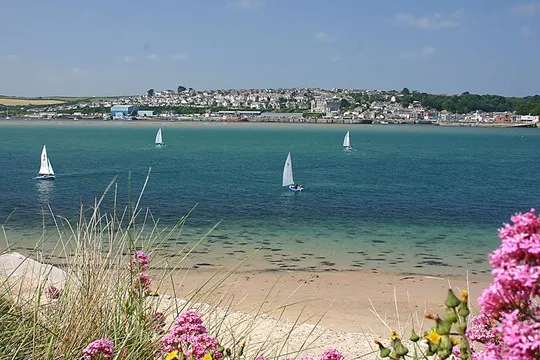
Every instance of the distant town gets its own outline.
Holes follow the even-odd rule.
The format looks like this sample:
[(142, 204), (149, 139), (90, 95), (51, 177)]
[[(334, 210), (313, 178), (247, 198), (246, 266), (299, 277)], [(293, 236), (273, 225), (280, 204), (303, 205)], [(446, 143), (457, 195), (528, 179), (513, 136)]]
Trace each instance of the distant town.
[(540, 96), (521, 98), (511, 98), (493, 95), (477, 95), (466, 92), (458, 95), (436, 95), (411, 91), (406, 88), (400, 91), (302, 88), (286, 89), (214, 90), (199, 91), (179, 85), (176, 90), (148, 90), (141, 95), (110, 98), (52, 98), (49, 103), (43, 99), (25, 102), (0, 103), (0, 111), (5, 112), (5, 117), (57, 119), (140, 120), (186, 120), (333, 123), (372, 123), (376, 124), (409, 123), (467, 126), (538, 126), (540, 111)]

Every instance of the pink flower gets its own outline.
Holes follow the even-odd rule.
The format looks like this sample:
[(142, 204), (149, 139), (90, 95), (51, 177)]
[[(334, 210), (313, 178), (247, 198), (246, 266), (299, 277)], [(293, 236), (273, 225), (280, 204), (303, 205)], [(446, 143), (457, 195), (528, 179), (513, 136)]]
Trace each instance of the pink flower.
[(142, 251), (137, 251), (132, 255), (131, 262), (131, 271), (136, 271), (137, 266), (141, 271), (145, 271), (148, 269), (149, 261), (150, 263), (149, 258), (147, 254)]
[(223, 355), (217, 351), (218, 343), (216, 339), (208, 334), (206, 329), (202, 324), (202, 320), (196, 312), (192, 311), (188, 311), (177, 317), (174, 324), (170, 329), (169, 333), (162, 337), (161, 341), (162, 347), (165, 352), (170, 352), (176, 350), (181, 351), (186, 358), (193, 357), (194, 360), (202, 360), (207, 353), (210, 353), (214, 359), (221, 359)]
[(109, 359), (113, 357), (114, 349), (114, 345), (110, 340), (106, 338), (102, 338), (94, 341), (89, 344), (83, 351), (83, 359), (88, 360), (97, 359), (101, 355), (104, 359)]
[(481, 314), (470, 319), (470, 323), (466, 331), (466, 335), (469, 340), (479, 342), (484, 344), (496, 341), (496, 336), (494, 332), (494, 321), (485, 315)]
[(338, 351), (334, 349), (326, 349), (322, 355), (321, 354), (320, 360), (343, 360), (345, 359), (343, 355)]
[(258, 360), (268, 360), (268, 358), (266, 356), (262, 355), (259, 356), (255, 359)]
[(145, 293), (149, 292), (150, 291), (151, 283), (151, 277), (146, 273), (141, 273), (137, 275), (136, 275), (133, 281), (133, 286), (136, 292)]
[(513, 224), (506, 224), (499, 232), (501, 243), (500, 247), (490, 254), (489, 258), (492, 269), (493, 280), (490, 286), (485, 289), (478, 301), (485, 319), (473, 319), (467, 335), (471, 340), (485, 344), (484, 349), (476, 354), (476, 359), (483, 360), (516, 359), (531, 360), (540, 358), (540, 308), (536, 300), (540, 294), (540, 218), (535, 213), (535, 209), (524, 214), (518, 213), (511, 217)]
[(60, 290), (53, 285), (49, 285), (46, 289), (45, 292), (45, 296), (49, 299), (54, 300), (52, 299), (57, 299), (59, 298), (61, 294), (61, 290)]
[[(494, 344), (492, 343), (488, 343), (490, 344), (486, 344), (483, 350), (473, 355), (473, 360), (507, 360), (507, 358), (505, 358), (501, 352), (501, 345)], [(517, 360), (519, 359), (515, 359), (513, 360)]]
[(152, 320), (154, 323), (154, 331), (159, 334), (161, 334), (164, 332), (165, 322), (165, 317), (163, 313), (158, 311), (154, 314), (154, 318)]
[[(510, 313), (504, 315), (499, 326), (496, 330), (500, 335), (502, 344), (504, 344), (501, 353), (503, 353), (507, 359), (538, 359), (540, 354), (540, 322), (533, 320), (527, 316), (521, 314), (519, 310), (515, 310)], [(533, 318), (538, 314), (533, 314)]]

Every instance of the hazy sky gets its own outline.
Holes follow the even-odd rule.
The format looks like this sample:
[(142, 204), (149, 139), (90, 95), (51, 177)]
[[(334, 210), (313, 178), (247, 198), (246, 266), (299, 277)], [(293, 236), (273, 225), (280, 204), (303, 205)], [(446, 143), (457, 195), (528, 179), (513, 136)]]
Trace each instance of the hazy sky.
[(517, 0), (377, 0), (145, 0), (96, 0), (90, 1), (56, 0), (19, 0), (2, 2), (0, 28), (0, 94), (32, 96), (61, 95), (83, 96), (139, 94), (149, 89), (175, 89), (179, 84), (197, 89), (287, 87), (359, 88), (400, 89), (404, 87), (438, 93), (460, 93), (464, 91), (522, 96), (540, 94), (540, 2), (521, 2)]

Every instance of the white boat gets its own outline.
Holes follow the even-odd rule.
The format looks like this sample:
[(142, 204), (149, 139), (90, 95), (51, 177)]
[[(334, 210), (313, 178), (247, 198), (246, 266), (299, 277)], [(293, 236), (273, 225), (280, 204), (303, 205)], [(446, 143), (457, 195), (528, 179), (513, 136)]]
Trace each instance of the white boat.
[(162, 131), (160, 127), (156, 135), (155, 142), (156, 146), (160, 147), (166, 145), (163, 142), (162, 135)]
[(351, 150), (353, 148), (350, 143), (350, 133), (348, 130), (344, 138), (343, 145), (344, 149), (347, 150)]
[(5, 119), (8, 120), (10, 119), (9, 114), (9, 110), (6, 110), (6, 115)]
[(304, 189), (303, 185), (299, 184), (295, 184), (293, 178), (292, 163), (291, 156), (290, 151), (287, 156), (283, 171), (283, 175), (282, 186), (287, 186), (290, 191), (296, 192), (300, 192), (304, 190)]
[(54, 180), (55, 178), (54, 171), (50, 162), (47, 155), (46, 146), (44, 145), (42, 150), (41, 157), (41, 161), (40, 168), (38, 174), (38, 176), (34, 179), (41, 180)]

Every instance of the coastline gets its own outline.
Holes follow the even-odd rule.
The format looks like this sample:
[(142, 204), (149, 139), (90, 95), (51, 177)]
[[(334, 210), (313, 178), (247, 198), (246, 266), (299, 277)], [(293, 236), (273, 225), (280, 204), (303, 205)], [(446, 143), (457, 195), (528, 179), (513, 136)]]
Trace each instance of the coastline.
[(446, 127), (469, 127), (492, 128), (536, 128), (540, 127), (540, 123), (532, 123), (528, 122), (516, 123), (496, 123), (474, 122), (420, 122), (408, 121), (384, 123), (374, 123), (363, 121), (354, 121), (347, 119), (340, 119), (337, 122), (332, 119), (317, 119), (321, 121), (313, 121), (316, 119), (302, 119), (302, 121), (286, 118), (255, 119), (247, 121), (233, 121), (214, 118), (200, 118), (195, 119), (191, 118), (184, 118), (176, 120), (148, 119), (127, 120), (73, 119), (61, 119), (18, 118), (7, 120), (0, 120), (0, 126), (5, 125), (89, 125), (122, 126), (154, 126), (158, 125), (167, 126), (247, 126), (298, 126), (307, 127), (311, 126), (316, 127), (326, 126), (339, 128), (343, 128), (353, 126), (422, 125)]
[(288, 122), (273, 122), (243, 121), (198, 120), (180, 120), (176, 121), (164, 120), (134, 120), (128, 121), (112, 120), (108, 121), (98, 120), (73, 120), (69, 119), (63, 120), (35, 119), (26, 120), (20, 119), (15, 120), (1, 120), (0, 125), (15, 125), (19, 126), (30, 125), (41, 125), (45, 126), (50, 125), (79, 126), (83, 125), (92, 126), (116, 126), (120, 127), (129, 126), (142, 126), (153, 127), (157, 126), (186, 127), (207, 127), (211, 126), (218, 127), (281, 127), (286, 126), (307, 128), (308, 127), (340, 127), (345, 128), (350, 125), (359, 126), (370, 126), (373, 124), (348, 124), (326, 123), (310, 123)]

